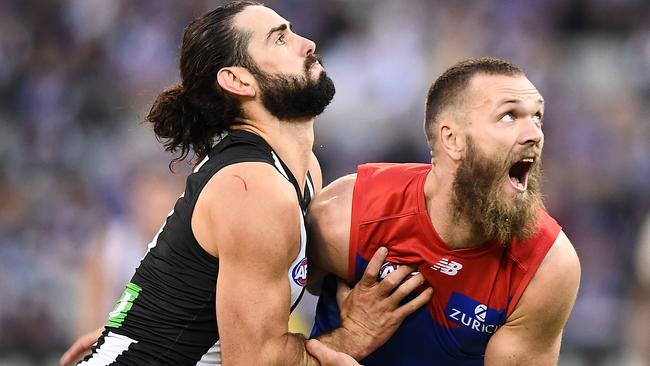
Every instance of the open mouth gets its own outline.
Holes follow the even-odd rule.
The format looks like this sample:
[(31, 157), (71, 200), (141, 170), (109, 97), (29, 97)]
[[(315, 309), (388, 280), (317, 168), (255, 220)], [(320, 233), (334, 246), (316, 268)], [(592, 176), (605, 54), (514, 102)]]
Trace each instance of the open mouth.
[(526, 191), (527, 187), (528, 179), (528, 174), (533, 164), (534, 164), (535, 158), (529, 157), (528, 158), (524, 158), (513, 164), (508, 173), (510, 182), (513, 187), (518, 191), (522, 193)]

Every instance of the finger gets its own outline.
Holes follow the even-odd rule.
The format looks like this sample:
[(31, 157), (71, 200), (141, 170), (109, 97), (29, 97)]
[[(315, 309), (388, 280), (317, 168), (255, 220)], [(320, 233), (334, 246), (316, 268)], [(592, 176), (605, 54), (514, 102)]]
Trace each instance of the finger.
[(349, 355), (335, 351), (316, 339), (311, 339), (306, 341), (306, 348), (309, 354), (316, 358), (322, 366), (362, 366)]
[(325, 364), (332, 361), (332, 357), (335, 357), (335, 352), (321, 342), (316, 339), (310, 339), (306, 341), (306, 349), (308, 353), (318, 360), (321, 364)]
[(80, 356), (83, 351), (83, 345), (81, 344), (81, 340), (77, 340), (61, 357), (59, 361), (60, 366), (66, 366), (74, 362)]
[(347, 297), (349, 294), (351, 290), (349, 286), (343, 281), (339, 279), (337, 281), (337, 285), (336, 300), (339, 307), (339, 310), (342, 306), (343, 302)]
[(413, 299), (409, 301), (405, 304), (396, 309), (394, 313), (398, 318), (400, 322), (409, 315), (419, 309), (423, 306), (429, 302), (433, 294), (433, 289), (429, 287)]
[(92, 345), (97, 342), (98, 339), (101, 334), (99, 336), (93, 333), (92, 334), (88, 334), (83, 337), (82, 340), (82, 345), (84, 349), (89, 350)]
[(60, 366), (65, 366), (71, 364), (75, 361), (80, 359), (91, 351), (91, 346), (97, 341), (104, 331), (104, 327), (102, 326), (82, 336), (76, 340), (73, 344), (61, 357), (59, 361)]
[(72, 360), (69, 353), (70, 351), (68, 350), (62, 355), (59, 361), (59, 366), (66, 366), (70, 364)]
[(425, 282), (423, 275), (420, 272), (415, 275), (401, 283), (389, 297), (390, 300), (395, 304), (399, 303), (403, 299), (410, 294), (419, 287)]
[(380, 289), (384, 293), (390, 293), (402, 283), (407, 276), (411, 275), (415, 268), (407, 265), (401, 265), (382, 280), (379, 284)]
[(388, 252), (385, 247), (380, 247), (375, 253), (369, 262), (359, 283), (367, 287), (371, 287), (376, 283), (379, 272)]

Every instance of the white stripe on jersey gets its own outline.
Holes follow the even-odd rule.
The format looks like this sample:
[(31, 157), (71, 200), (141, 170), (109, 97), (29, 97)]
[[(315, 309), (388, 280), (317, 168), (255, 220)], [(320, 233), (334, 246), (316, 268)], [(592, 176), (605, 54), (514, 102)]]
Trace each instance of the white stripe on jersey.
[(288, 277), (290, 285), (291, 295), (291, 307), (293, 308), (298, 302), (303, 291), (304, 287), (299, 285), (295, 280), (295, 275), (294, 271), (297, 267), (306, 257), (306, 252), (307, 236), (305, 224), (303, 215), (301, 210), (299, 210), (300, 214), (300, 249), (298, 254), (292, 263), (289, 268)]
[(199, 169), (209, 160), (209, 156), (207, 154), (206, 156), (193, 170), (194, 173), (198, 172)]
[[(306, 228), (304, 220), (304, 213), (299, 205), (301, 233), (300, 231), (300, 249), (298, 254), (292, 263), (289, 268), (288, 276), (291, 290), (291, 300), (292, 308), (300, 299), (300, 295), (302, 294), (304, 286), (301, 286), (294, 281), (294, 275), (293, 271), (306, 257), (306, 249), (307, 239)], [(286, 179), (290, 181), (289, 177), (276, 154), (272, 150), (272, 156), (275, 162), (275, 166), (278, 170)], [(307, 181), (310, 186), (310, 181), (308, 178)], [(310, 187), (310, 191), (314, 188)]]
[(137, 341), (125, 336), (109, 332), (105, 338), (104, 336), (104, 342), (95, 352), (90, 360), (79, 363), (78, 366), (103, 366), (108, 365), (116, 361), (117, 357), (127, 350), (132, 343), (137, 343)]
[(220, 353), (221, 355), (220, 341), (217, 341), (202, 357), (196, 365), (197, 366), (221, 366), (221, 360)]
[(288, 175), (282, 165), (279, 159), (273, 150), (272, 152), (272, 156), (274, 160), (275, 164), (275, 166), (282, 175), (288, 180), (290, 180)]
[(310, 193), (310, 197), (313, 198), (315, 194), (315, 191), (312, 180), (311, 181), (310, 176), (307, 176), (306, 181), (308, 189)]

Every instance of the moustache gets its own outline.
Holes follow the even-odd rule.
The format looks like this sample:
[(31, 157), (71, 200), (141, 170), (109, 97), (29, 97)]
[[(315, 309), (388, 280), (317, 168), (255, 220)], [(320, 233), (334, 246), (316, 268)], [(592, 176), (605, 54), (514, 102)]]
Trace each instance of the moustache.
[(532, 148), (517, 154), (513, 153), (509, 154), (509, 156), (505, 159), (504, 166), (505, 169), (508, 170), (516, 163), (520, 161), (525, 158), (533, 158), (533, 162), (530, 166), (538, 166), (541, 162), (541, 149), (537, 148)]
[(312, 55), (308, 55), (306, 59), (304, 64), (304, 68), (305, 70), (309, 70), (313, 64), (317, 62), (321, 64), (321, 66), (324, 66), (323, 61), (321, 56), (316, 54), (310, 54)]

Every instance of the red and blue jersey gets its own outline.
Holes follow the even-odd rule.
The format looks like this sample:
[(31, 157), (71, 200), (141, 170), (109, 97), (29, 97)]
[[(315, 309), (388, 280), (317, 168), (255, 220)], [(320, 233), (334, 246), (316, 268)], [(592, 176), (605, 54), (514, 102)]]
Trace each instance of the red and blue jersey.
[[(380, 246), (388, 247), (388, 255), (379, 275), (382, 279), (401, 264), (415, 265), (434, 291), (431, 301), (406, 319), (389, 341), (361, 362), (365, 365), (482, 365), (486, 347), (491, 336), (502, 326), (517, 304), (522, 294), (557, 237), (562, 228), (544, 211), (540, 213), (537, 233), (527, 240), (514, 240), (505, 246), (494, 241), (477, 248), (453, 250), (440, 239), (428, 216), (424, 195), (424, 183), (431, 166), (427, 164), (368, 164), (359, 166), (353, 197), (350, 236), (348, 281), (352, 286), (360, 280), (369, 261)], [(326, 279), (318, 306), (312, 337), (339, 327), (340, 319), (335, 298), (336, 284), (334, 277)]]

